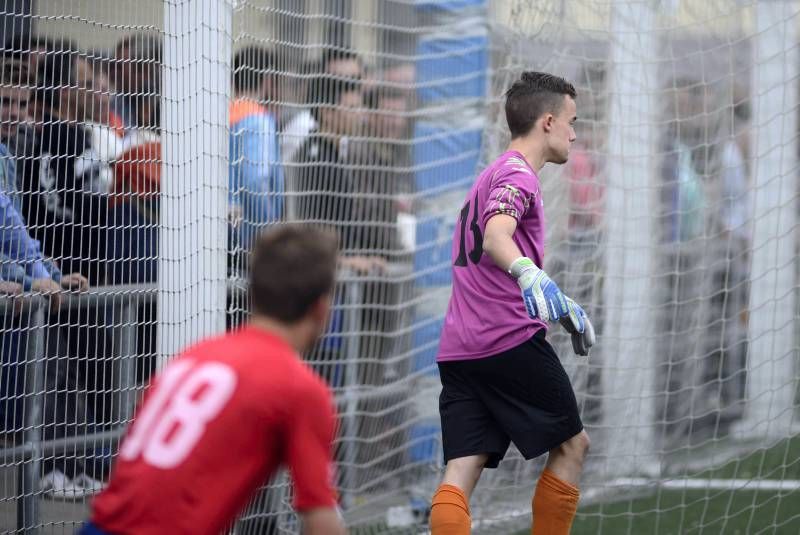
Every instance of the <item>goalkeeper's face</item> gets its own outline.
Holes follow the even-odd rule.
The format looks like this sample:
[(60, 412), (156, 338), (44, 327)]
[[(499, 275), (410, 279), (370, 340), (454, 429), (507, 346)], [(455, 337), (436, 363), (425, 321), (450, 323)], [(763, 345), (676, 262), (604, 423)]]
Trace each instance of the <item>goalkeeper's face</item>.
[(553, 116), (548, 137), (549, 143), (550, 155), (547, 161), (557, 164), (562, 164), (567, 162), (571, 145), (576, 139), (574, 124), (576, 120), (576, 103), (572, 97), (565, 95), (563, 104), (557, 114)]

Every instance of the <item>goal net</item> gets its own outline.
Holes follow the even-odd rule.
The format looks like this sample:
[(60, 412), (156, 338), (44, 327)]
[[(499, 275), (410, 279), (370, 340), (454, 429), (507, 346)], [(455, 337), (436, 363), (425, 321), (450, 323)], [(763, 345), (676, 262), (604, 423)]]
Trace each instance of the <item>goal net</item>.
[[(799, 2), (785, 0), (575, 1), (543, 0), (40, 0), (5, 3), (0, 74), (0, 177), (7, 214), (17, 211), (21, 219), (0, 223), (2, 328), (0, 533), (68, 533), (86, 516), (91, 497), (106, 480), (120, 439), (147, 380), (186, 344), (247, 321), (247, 252), (256, 231), (287, 220), (331, 225), (340, 233), (343, 260), (330, 323), (322, 341), (303, 358), (333, 387), (340, 419), (336, 444), (337, 478), (345, 520), (357, 533), (425, 533), (428, 502), (442, 475), (436, 350), (450, 292), (452, 239), (465, 194), (480, 170), (502, 152), (509, 140), (503, 112), (504, 91), (525, 69), (552, 72), (573, 81), (578, 93), (577, 139), (565, 166), (546, 165), (541, 174), (547, 226), (545, 269), (591, 316), (599, 339), (589, 358), (576, 357), (559, 326), (547, 334), (570, 374), (592, 445), (581, 482), (581, 504), (572, 533), (792, 533), (800, 531), (800, 428), (797, 421), (800, 338), (798, 198)], [(530, 523), (530, 496), (545, 459), (528, 462), (512, 447), (498, 469), (485, 472), (470, 503), (475, 533), (524, 533)], [(265, 485), (230, 530), (238, 534), (298, 532), (288, 477), (283, 473)], [(41, 278), (69, 288), (72, 271), (87, 276), (90, 289), (53, 300)], [(39, 243), (40, 259), (9, 248), (22, 230)]]

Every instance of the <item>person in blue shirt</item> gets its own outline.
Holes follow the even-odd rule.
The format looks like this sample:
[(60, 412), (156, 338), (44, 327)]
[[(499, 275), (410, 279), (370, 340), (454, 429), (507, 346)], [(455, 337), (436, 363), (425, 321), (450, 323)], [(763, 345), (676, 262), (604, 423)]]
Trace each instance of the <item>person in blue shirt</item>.
[(19, 283), (24, 291), (35, 291), (49, 294), (51, 306), (58, 309), (61, 300), (60, 291), (65, 288), (83, 290), (88, 289), (88, 280), (78, 273), (63, 275), (57, 265), (43, 256), (39, 242), (31, 237), (20, 210), (20, 204), (16, 182), (14, 160), (10, 156), (7, 147), (0, 143), (0, 280)]
[(234, 96), (229, 109), (230, 133), (229, 196), (231, 220), (232, 248), (242, 251), (248, 251), (254, 237), (265, 225), (280, 221), (283, 215), (284, 177), (281, 163), (276, 118), (262, 103), (271, 99), (275, 88), (274, 71), (275, 61), (269, 50), (251, 45), (238, 51), (233, 60), (233, 90)]
[[(0, 292), (10, 295), (19, 295), (25, 292), (35, 292), (43, 294), (48, 297), (51, 310), (55, 311), (60, 308), (63, 297), (62, 289), (73, 289), (81, 291), (88, 289), (88, 279), (77, 273), (63, 275), (54, 263), (45, 259), (41, 253), (39, 242), (29, 235), (23, 219), (7, 189), (14, 181), (14, 177), (8, 173), (9, 169), (7, 159), (0, 157), (0, 233)], [(8, 331), (4, 327), (2, 335), (6, 339), (2, 349), (3, 373), (0, 394), (0, 413), (2, 413), (2, 427), (6, 430), (15, 429), (19, 426), (20, 411), (9, 409), (6, 405), (9, 399), (19, 399), (16, 393), (18, 374), (15, 365), (19, 358), (19, 332), (16, 328)], [(14, 325), (13, 321), (7, 317), (3, 320), (5, 325)], [(4, 154), (5, 146), (0, 143), (0, 154)]]

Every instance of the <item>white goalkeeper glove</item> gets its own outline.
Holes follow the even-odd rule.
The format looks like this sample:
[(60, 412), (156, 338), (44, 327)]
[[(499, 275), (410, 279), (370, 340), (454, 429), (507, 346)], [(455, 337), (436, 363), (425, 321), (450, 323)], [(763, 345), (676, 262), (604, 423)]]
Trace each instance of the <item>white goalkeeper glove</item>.
[(582, 307), (576, 303), (571, 298), (566, 297), (569, 314), (563, 317), (559, 320), (562, 326), (570, 333), (572, 341), (573, 349), (576, 355), (584, 356), (588, 356), (590, 348), (594, 345), (596, 340), (593, 326)]
[(544, 271), (538, 268), (530, 258), (520, 257), (511, 264), (509, 272), (515, 278), (522, 291), (522, 296), (529, 317), (533, 319), (540, 319), (546, 322), (554, 322), (569, 314), (567, 300), (554, 281), (552, 281)]

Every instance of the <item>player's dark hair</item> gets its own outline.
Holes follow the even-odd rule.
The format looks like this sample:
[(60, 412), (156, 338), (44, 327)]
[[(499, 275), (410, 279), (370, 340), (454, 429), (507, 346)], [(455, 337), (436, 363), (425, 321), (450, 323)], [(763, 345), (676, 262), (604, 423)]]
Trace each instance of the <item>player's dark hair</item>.
[(252, 252), (250, 267), (250, 298), (253, 312), (287, 323), (293, 323), (303, 318), (320, 298), (332, 291), (334, 286), (338, 251), (338, 240), (333, 232), (314, 226), (295, 224), (282, 224), (259, 235)]
[(2, 59), (7, 60), (11, 59), (18, 60), (23, 60), (27, 61), (30, 50), (30, 37), (19, 34), (14, 34), (5, 41), (3, 48)]
[(161, 36), (155, 33), (143, 32), (124, 35), (117, 43), (115, 47), (115, 55), (119, 56), (122, 51), (127, 49), (128, 53), (128, 60), (137, 61), (141, 63), (154, 63), (160, 66), (163, 56), (163, 40)]
[(360, 57), (355, 53), (351, 51), (342, 49), (330, 48), (325, 50), (320, 61), (321, 71), (326, 72), (330, 63), (340, 61), (356, 61), (360, 67), (363, 67)]
[(65, 48), (48, 52), (40, 67), (37, 77), (37, 84), (35, 96), (43, 105), (46, 110), (51, 110), (60, 105), (61, 90), (76, 86), (76, 62), (78, 55), (76, 48)]
[(505, 112), (512, 139), (526, 135), (530, 132), (537, 120), (546, 113), (556, 114), (561, 108), (565, 96), (576, 97), (576, 91), (573, 85), (565, 79), (551, 74), (540, 72), (523, 72), (519, 80), (515, 81), (506, 93)]
[(29, 44), (30, 38), (19, 34), (15, 34), (6, 41), (3, 46), (2, 57), (0, 61), (3, 65), (0, 69), (0, 82), (4, 86), (15, 86), (29, 85), (29, 72), (28, 68), (29, 52)]
[(248, 46), (239, 50), (235, 55), (233, 61), (233, 84), (235, 92), (251, 91), (260, 89), (265, 79), (268, 75), (273, 75), (276, 67), (274, 55), (268, 49), (257, 46)]

